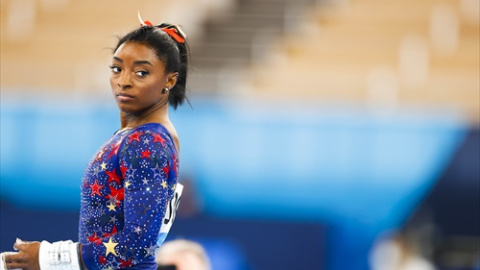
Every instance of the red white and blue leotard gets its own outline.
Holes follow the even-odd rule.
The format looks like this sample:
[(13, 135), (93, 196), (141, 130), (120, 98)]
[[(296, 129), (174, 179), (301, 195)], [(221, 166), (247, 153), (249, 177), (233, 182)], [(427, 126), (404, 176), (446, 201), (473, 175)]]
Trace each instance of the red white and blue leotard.
[(132, 129), (119, 131), (106, 143), (92, 159), (85, 169), (81, 191), (81, 205), (79, 231), (79, 240), (82, 245), (82, 256), (86, 266), (89, 270), (126, 268), (133, 269), (156, 269), (155, 257), (155, 250), (165, 239), (167, 233), (160, 233), (160, 229), (164, 220), (170, 201), (174, 195), (177, 184), (178, 160), (178, 154), (172, 138), (167, 130), (159, 123), (148, 123)]

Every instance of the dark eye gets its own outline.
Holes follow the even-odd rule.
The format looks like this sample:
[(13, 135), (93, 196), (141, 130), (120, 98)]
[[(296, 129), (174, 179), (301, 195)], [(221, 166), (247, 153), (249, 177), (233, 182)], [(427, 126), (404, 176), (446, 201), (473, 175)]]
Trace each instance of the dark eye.
[(121, 69), (119, 67), (115, 66), (111, 65), (113, 66), (110, 66), (110, 70), (111, 69), (113, 73), (117, 73), (121, 72)]
[(140, 77), (144, 77), (148, 75), (150, 73), (147, 71), (139, 71), (135, 72), (136, 75)]

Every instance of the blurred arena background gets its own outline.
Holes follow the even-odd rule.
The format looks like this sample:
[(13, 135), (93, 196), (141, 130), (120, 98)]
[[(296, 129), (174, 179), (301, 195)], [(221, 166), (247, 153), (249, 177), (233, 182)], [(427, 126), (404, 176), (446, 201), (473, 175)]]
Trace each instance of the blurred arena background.
[(77, 239), (80, 182), (83, 169), (95, 151), (119, 126), (117, 110), (108, 85), (111, 50), (118, 36), (138, 26), (137, 11), (154, 23), (165, 21), (182, 24), (190, 40), (192, 55), (192, 69), (189, 82), (191, 107), (187, 105), (171, 114), (182, 140), (181, 180), (187, 189), (169, 239), (187, 238), (205, 245), (215, 270), (325, 269), (332, 270), (480, 269), (480, 131), (480, 25), (478, 0), (141, 0), (134, 1), (92, 0), (1, 0), (1, 175), (0, 250), (10, 250), (16, 236), (26, 240), (50, 240)]

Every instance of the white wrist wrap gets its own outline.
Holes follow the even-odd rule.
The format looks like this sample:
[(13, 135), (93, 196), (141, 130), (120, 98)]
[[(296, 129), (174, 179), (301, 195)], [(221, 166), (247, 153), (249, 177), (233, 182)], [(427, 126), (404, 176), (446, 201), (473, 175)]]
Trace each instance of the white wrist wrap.
[(79, 243), (75, 243), (70, 240), (66, 241), (61, 241), (50, 243), (46, 241), (42, 241), (40, 245), (39, 256), (39, 260), (40, 270), (81, 270), (79, 260), (79, 256), (78, 249)]

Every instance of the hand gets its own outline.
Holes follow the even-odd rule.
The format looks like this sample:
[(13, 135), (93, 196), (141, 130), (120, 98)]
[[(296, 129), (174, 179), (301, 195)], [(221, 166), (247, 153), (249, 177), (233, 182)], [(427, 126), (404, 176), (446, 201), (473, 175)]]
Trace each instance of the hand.
[(7, 269), (19, 269), (36, 270), (40, 270), (39, 261), (39, 254), (40, 242), (35, 242), (23, 241), (18, 238), (13, 248), (19, 251), (16, 253), (5, 254), (5, 260)]

